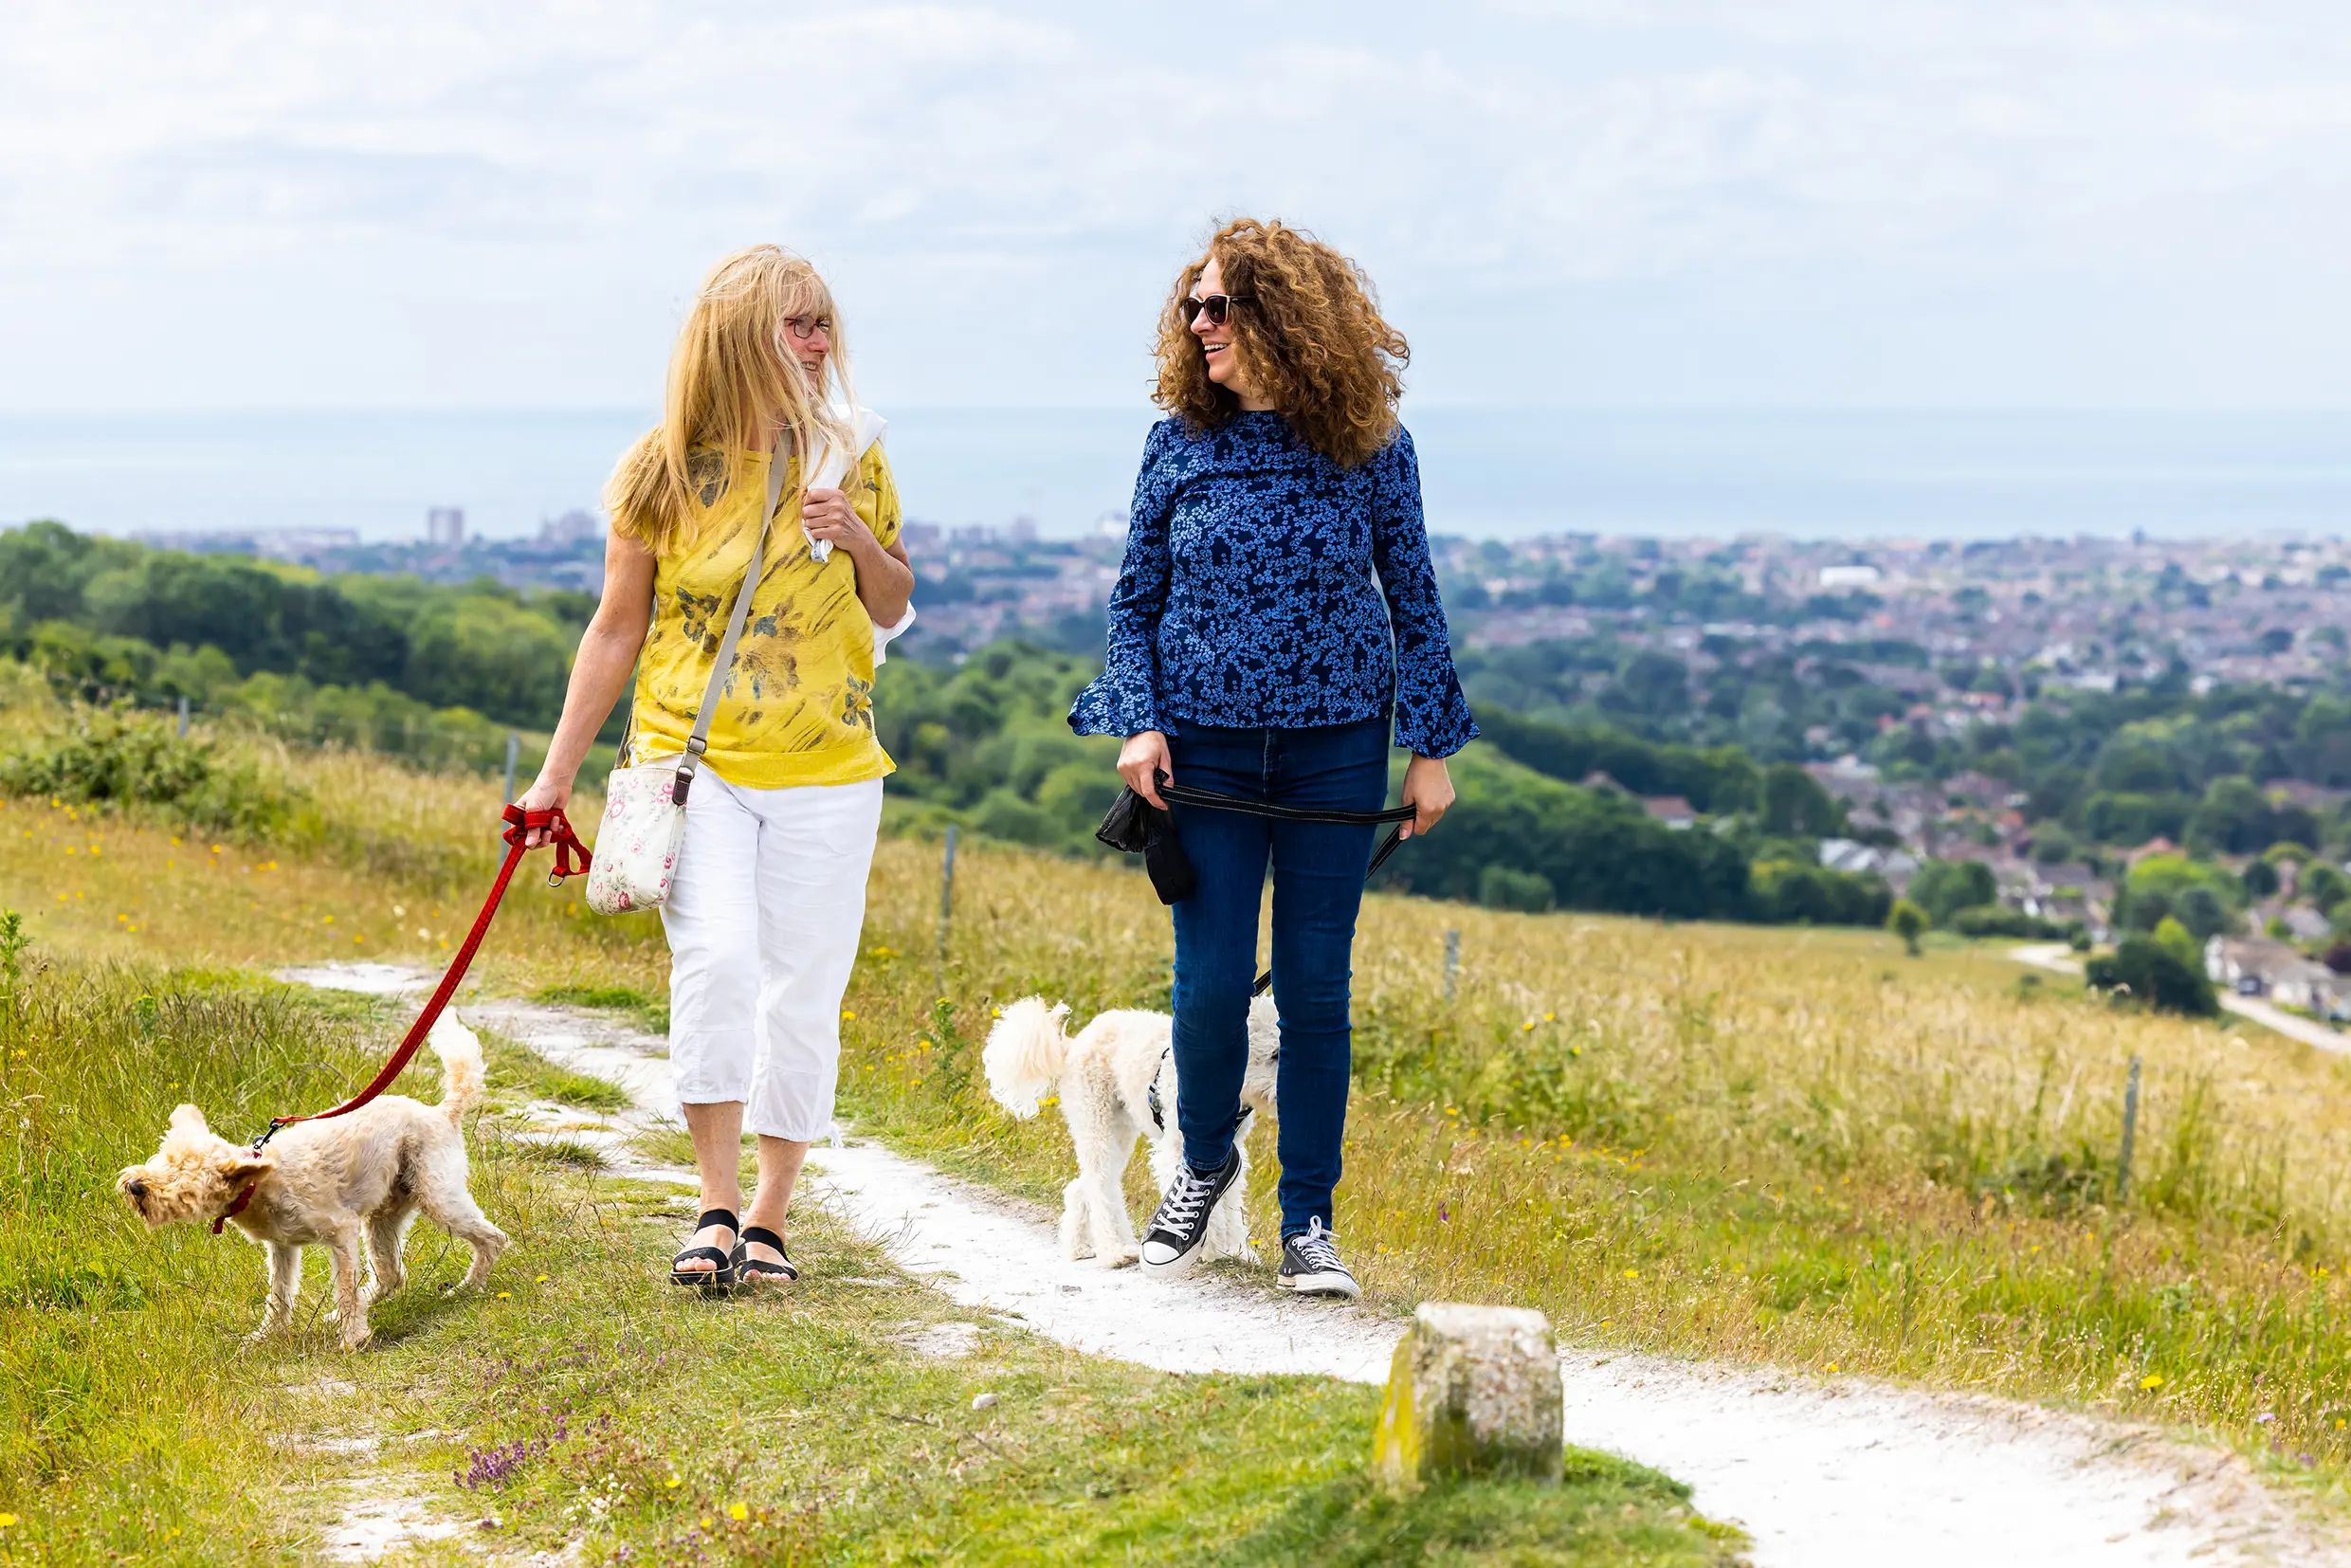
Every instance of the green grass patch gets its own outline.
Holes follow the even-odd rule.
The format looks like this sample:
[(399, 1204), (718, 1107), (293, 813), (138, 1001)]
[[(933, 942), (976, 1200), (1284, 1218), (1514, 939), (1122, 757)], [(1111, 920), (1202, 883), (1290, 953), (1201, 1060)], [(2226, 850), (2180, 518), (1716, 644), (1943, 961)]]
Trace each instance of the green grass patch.
[(610, 1081), (565, 1067), (550, 1061), (519, 1043), (492, 1031), (481, 1031), (490, 1088), (494, 1091), (518, 1093), (521, 1096), (611, 1114), (628, 1109), (631, 1102), (627, 1090)]
[(510, 1146), (509, 1157), (519, 1160), (565, 1166), (585, 1170), (602, 1170), (610, 1163), (603, 1152), (578, 1140), (564, 1138), (517, 1138), (510, 1136), (505, 1140)]
[(669, 1025), (669, 1012), (666, 997), (656, 997), (632, 987), (617, 985), (591, 986), (565, 984), (540, 988), (534, 998), (541, 1002), (628, 1013), (647, 1032), (666, 1036)]
[[(112, 1198), (112, 1172), (150, 1150), (174, 1100), (192, 1097), (222, 1123), (312, 1099), (372, 1060), (395, 1020), (349, 1016), (284, 990), (181, 992), (167, 974), (117, 971), (36, 973), (0, 1017), (0, 1091), (20, 1115), (0, 1136), (0, 1510), (15, 1515), (0, 1558), (46, 1563), (212, 1562), (228, 1541), (245, 1563), (307, 1562), (353, 1498), (402, 1498), (503, 1558), (574, 1549), (587, 1561), (1011, 1563), (1200, 1562), (1359, 1562), (1728, 1564), (1736, 1541), (1692, 1515), (1672, 1483), (1613, 1460), (1573, 1453), (1563, 1487), (1461, 1486), (1388, 1499), (1364, 1475), (1377, 1391), (1309, 1378), (1183, 1377), (1087, 1358), (993, 1320), (980, 1321), (895, 1271), (884, 1251), (814, 1214), (797, 1219), (793, 1240), (805, 1279), (788, 1294), (712, 1300), (665, 1284), (678, 1194), (572, 1166), (503, 1136), (476, 1140), (471, 1189), (516, 1242), (483, 1294), (452, 1291), (465, 1253), (426, 1224), (410, 1240), (410, 1286), (374, 1307), (374, 1347), (355, 1357), (336, 1352), (318, 1256), (289, 1335), (247, 1348), (264, 1285), (258, 1249), (188, 1226), (147, 1235)], [(921, 1330), (968, 1322), (969, 1355), (924, 1355)], [(421, 1561), (465, 1560), (455, 1541), (410, 1548)]]

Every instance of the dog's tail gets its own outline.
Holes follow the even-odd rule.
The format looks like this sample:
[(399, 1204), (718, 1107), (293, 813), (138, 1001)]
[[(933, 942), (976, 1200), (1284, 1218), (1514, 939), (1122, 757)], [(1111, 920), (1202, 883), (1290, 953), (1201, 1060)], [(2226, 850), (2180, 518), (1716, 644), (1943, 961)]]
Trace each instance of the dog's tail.
[(433, 1024), (428, 1039), (443, 1066), (446, 1093), (439, 1108), (456, 1124), (481, 1099), (485, 1085), (483, 1051), (478, 1036), (452, 1012), (445, 1012)]
[(1035, 1115), (1042, 1096), (1053, 1087), (1064, 1070), (1069, 1040), (1063, 1026), (1069, 1011), (1066, 1003), (1048, 1006), (1041, 997), (1030, 996), (1007, 1005), (991, 1031), (983, 1054), (983, 1065), (993, 1097), (1017, 1120)]

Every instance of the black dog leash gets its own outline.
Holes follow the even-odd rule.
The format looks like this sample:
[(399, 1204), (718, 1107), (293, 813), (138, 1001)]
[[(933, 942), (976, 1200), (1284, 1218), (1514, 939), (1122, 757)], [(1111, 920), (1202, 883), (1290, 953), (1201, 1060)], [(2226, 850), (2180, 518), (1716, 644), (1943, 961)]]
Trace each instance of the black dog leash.
[[(1163, 903), (1171, 905), (1191, 893), (1197, 878), (1180, 847), (1170, 813), (1146, 802), (1131, 787), (1123, 789), (1095, 836), (1106, 846), (1128, 853), (1142, 852), (1156, 890)], [(1165, 801), (1205, 809), (1221, 810), (1291, 822), (1358, 826), (1405, 823), (1416, 815), (1416, 808), (1407, 805), (1372, 811), (1290, 807), (1173, 784), (1163, 773), (1157, 775), (1158, 793)], [(1401, 827), (1394, 828), (1370, 860), (1365, 879), (1367, 883), (1403, 842)], [(1265, 994), (1273, 982), (1270, 968), (1252, 985), (1251, 997)]]

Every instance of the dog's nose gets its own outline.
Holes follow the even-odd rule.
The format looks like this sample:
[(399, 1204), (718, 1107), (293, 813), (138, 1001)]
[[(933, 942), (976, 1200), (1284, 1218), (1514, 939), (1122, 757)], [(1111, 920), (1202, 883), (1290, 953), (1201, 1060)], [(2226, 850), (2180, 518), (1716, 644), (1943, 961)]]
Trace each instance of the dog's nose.
[(147, 1185), (142, 1178), (133, 1178), (125, 1184), (125, 1193), (135, 1201), (142, 1200), (147, 1194)]

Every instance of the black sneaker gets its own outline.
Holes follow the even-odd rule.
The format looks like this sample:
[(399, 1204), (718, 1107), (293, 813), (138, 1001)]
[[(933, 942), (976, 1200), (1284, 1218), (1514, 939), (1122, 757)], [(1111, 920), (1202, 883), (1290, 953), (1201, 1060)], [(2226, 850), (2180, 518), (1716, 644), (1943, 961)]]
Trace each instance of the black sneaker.
[(1359, 1286), (1338, 1254), (1335, 1237), (1318, 1218), (1310, 1219), (1307, 1232), (1285, 1238), (1277, 1281), (1280, 1287), (1301, 1294), (1360, 1298)]
[(1197, 1262), (1210, 1213), (1233, 1182), (1240, 1167), (1239, 1152), (1235, 1149), (1220, 1171), (1210, 1176), (1198, 1176), (1185, 1165), (1168, 1189), (1144, 1235), (1139, 1266), (1145, 1274), (1178, 1276), (1189, 1273)]

